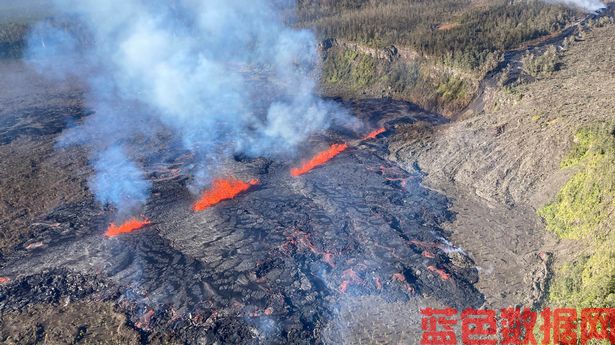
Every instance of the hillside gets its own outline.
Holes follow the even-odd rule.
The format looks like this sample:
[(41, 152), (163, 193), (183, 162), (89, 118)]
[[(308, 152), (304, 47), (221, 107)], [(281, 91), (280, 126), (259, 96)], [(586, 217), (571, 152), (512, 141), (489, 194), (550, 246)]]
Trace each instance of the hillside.
[[(515, 1), (440, 0), (436, 1), (402, 0), (375, 1), (361, 0), (334, 1), (312, 0), (298, 0), (295, 11), (286, 11), (286, 17), (296, 26), (312, 29), (323, 42), (323, 60), (321, 84), (324, 95), (348, 98), (389, 97), (412, 102), (426, 109), (450, 115), (464, 108), (472, 99), (484, 75), (496, 65), (504, 51), (520, 45), (524, 42), (557, 32), (585, 15), (568, 7), (537, 0)], [(30, 26), (35, 20), (51, 15), (48, 4), (37, 0), (30, 0), (19, 4), (1, 5), (4, 16), (0, 16), (0, 57), (19, 57), (23, 55)], [(285, 6), (295, 8), (294, 4)]]
[(300, 26), (313, 28), (324, 41), (324, 56), (322, 82), (326, 95), (349, 97), (390, 97), (410, 101), (428, 109), (451, 115), (465, 107), (473, 97), (483, 76), (496, 65), (504, 51), (519, 46), (524, 42), (542, 37), (561, 30), (585, 15), (570, 8), (541, 1), (462, 1), (442, 0), (425, 2), (403, 0), (383, 1), (313, 1), (305, 0), (299, 2), (298, 14)]
[[(615, 271), (611, 263), (615, 252), (613, 243), (615, 204), (613, 142), (615, 126), (615, 99), (612, 94), (615, 87), (615, 32), (613, 24), (588, 29), (565, 50), (560, 51), (559, 71), (532, 81), (497, 89), (488, 96), (483, 111), (467, 119), (434, 129), (415, 125), (399, 129), (400, 133), (390, 147), (392, 156), (409, 166), (415, 161), (427, 172), (429, 184), (457, 197), (458, 218), (451, 228), (455, 239), (474, 254), (479, 264), (492, 265), (496, 272), (508, 272), (512, 275), (484, 274), (484, 284), (496, 286), (506, 283), (513, 286), (516, 281), (529, 287), (532, 282), (518, 272), (529, 272), (528, 257), (548, 265), (549, 260), (537, 259), (540, 252), (553, 252), (555, 256), (555, 276), (549, 298), (556, 304), (613, 305)], [(544, 236), (539, 215), (544, 217), (550, 234)], [(515, 299), (495, 298), (514, 303)]]

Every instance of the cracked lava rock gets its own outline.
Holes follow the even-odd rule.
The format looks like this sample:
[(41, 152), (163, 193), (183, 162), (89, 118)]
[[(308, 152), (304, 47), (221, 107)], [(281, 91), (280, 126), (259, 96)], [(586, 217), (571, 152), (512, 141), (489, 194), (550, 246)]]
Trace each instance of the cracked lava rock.
[[(261, 182), (234, 198), (197, 212), (191, 209), (196, 197), (188, 191), (189, 177), (182, 170), (184, 156), (173, 156), (165, 166), (149, 167), (149, 177), (155, 187), (142, 215), (151, 223), (143, 229), (109, 238), (103, 234), (111, 219), (110, 212), (90, 200), (67, 204), (54, 210), (32, 225), (33, 237), (1, 260), (0, 275), (6, 279), (0, 286), (0, 311), (20, 310), (28, 303), (56, 303), (63, 298), (111, 301), (126, 315), (131, 326), (143, 333), (170, 332), (184, 342), (259, 343), (322, 343), (321, 331), (334, 317), (342, 300), (364, 296), (379, 296), (390, 302), (429, 298), (452, 307), (479, 307), (484, 299), (473, 285), (478, 279), (477, 269), (471, 265), (456, 266), (451, 259), (451, 253), (466, 255), (448, 241), (440, 225), (452, 219), (447, 198), (421, 185), (421, 171), (404, 171), (387, 158), (387, 134), (380, 130), (377, 134), (362, 141), (350, 135), (332, 131), (320, 139), (321, 148), (340, 141), (354, 143), (329, 161), (296, 178), (288, 173), (293, 163), (257, 158), (237, 157), (226, 165), (243, 180), (257, 179)], [(390, 117), (368, 113), (372, 128), (385, 127), (390, 133), (398, 122), (442, 121), (434, 116), (421, 113)]]

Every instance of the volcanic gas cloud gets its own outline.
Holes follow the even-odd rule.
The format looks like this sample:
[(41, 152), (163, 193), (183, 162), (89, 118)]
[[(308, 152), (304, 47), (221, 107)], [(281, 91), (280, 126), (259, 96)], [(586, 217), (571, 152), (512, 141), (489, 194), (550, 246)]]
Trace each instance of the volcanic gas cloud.
[(243, 192), (248, 190), (252, 186), (259, 184), (259, 180), (255, 179), (246, 182), (233, 178), (226, 178), (224, 179), (215, 179), (212, 183), (211, 188), (203, 192), (202, 196), (193, 206), (193, 211), (202, 211), (224, 200), (231, 199)]
[(125, 233), (129, 233), (133, 231), (137, 230), (147, 225), (151, 224), (148, 219), (140, 220), (136, 218), (131, 218), (126, 221), (119, 225), (119, 226), (113, 223), (110, 224), (105, 234), (108, 237), (114, 237), (121, 234)]
[[(146, 204), (153, 185), (146, 175), (159, 158), (159, 144), (171, 143), (178, 152), (190, 152), (195, 158), (208, 158), (194, 165), (194, 176), (216, 176), (209, 161), (229, 159), (231, 154), (242, 154), (286, 157), (310, 137), (334, 125), (352, 128), (359, 123), (337, 103), (319, 98), (315, 77), (320, 67), (317, 37), (309, 30), (287, 25), (285, 18), (293, 3), (274, 0), (226, 1), (198, 0), (104, 0), (50, 0), (50, 18), (64, 18), (68, 20), (43, 20), (33, 27), (28, 37), (27, 63), (54, 80), (61, 78), (77, 78), (85, 85), (87, 106), (93, 112), (76, 125), (66, 129), (60, 139), (59, 146), (81, 145), (87, 147), (95, 174), (88, 183), (99, 203), (112, 205), (122, 214)], [(265, 77), (254, 81), (255, 72)]]
[(312, 158), (306, 162), (303, 163), (300, 167), (292, 168), (291, 173), (292, 176), (298, 176), (306, 173), (318, 166), (322, 165), (336, 156), (348, 148), (348, 145), (344, 143), (345, 144), (333, 144), (327, 149), (317, 154)]

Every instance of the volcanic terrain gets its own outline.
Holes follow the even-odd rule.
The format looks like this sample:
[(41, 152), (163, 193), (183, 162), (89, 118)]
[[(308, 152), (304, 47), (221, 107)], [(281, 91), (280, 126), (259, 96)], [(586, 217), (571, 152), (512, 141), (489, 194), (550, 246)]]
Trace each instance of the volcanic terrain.
[[(341, 102), (365, 126), (358, 131), (335, 127), (312, 138), (297, 156), (277, 159), (239, 155), (216, 163), (216, 174), (203, 190), (195, 190), (191, 172), (198, 159), (162, 138), (145, 143), (152, 149), (133, 152), (154, 186), (145, 207), (119, 222), (116, 210), (96, 202), (87, 185), (92, 172), (84, 149), (57, 147), (61, 132), (93, 115), (84, 102), (85, 86), (75, 81), (48, 81), (18, 60), (3, 60), (0, 65), (0, 118), (0, 339), (6, 343), (131, 343), (258, 344), (359, 343), (363, 342), (414, 343), (420, 331), (419, 307), (498, 307), (516, 303), (542, 303), (551, 257), (542, 251), (546, 240), (534, 209), (562, 183), (553, 157), (535, 170), (548, 148), (527, 146), (528, 139), (548, 146), (566, 128), (576, 126), (577, 117), (530, 119), (529, 113), (498, 112), (496, 117), (476, 116), (450, 125), (448, 119), (404, 102), (384, 98)], [(583, 72), (612, 76), (612, 66), (600, 68), (590, 62), (592, 56), (579, 59), (583, 46), (575, 46), (564, 62), (572, 66), (573, 60), (583, 62)], [(601, 31), (588, 41), (612, 47), (612, 37)], [(564, 65), (562, 74), (571, 85), (579, 81), (578, 73)], [(544, 87), (548, 80), (527, 87), (530, 93)], [(546, 173), (556, 181), (545, 186)], [(531, 203), (521, 201), (530, 189)], [(559, 157), (567, 144), (558, 145)], [(531, 103), (531, 96), (520, 104)]]
[[(402, 102), (376, 99), (347, 104), (366, 125), (364, 133), (333, 129), (313, 139), (301, 157), (287, 161), (238, 156), (219, 165), (220, 174), (201, 198), (190, 190), (191, 155), (156, 142), (163, 160), (151, 165), (146, 155), (140, 157), (154, 186), (150, 200), (131, 223), (108, 225), (114, 221), (114, 211), (96, 203), (87, 188), (88, 169), (83, 152), (73, 148), (57, 149), (53, 145), (65, 126), (90, 114), (81, 104), (79, 85), (52, 86), (39, 79), (39, 88), (28, 94), (4, 94), (2, 142), (3, 168), (2, 247), (0, 310), (7, 318), (33, 308), (61, 308), (64, 303), (115, 305), (115, 311), (126, 315), (128, 325), (140, 332), (142, 340), (153, 334), (172, 334), (175, 340), (194, 342), (206, 339), (232, 343), (299, 343), (324, 341), (325, 330), (343, 322), (341, 308), (367, 297), (380, 299), (382, 304), (409, 301), (461, 307), (480, 307), (484, 298), (473, 285), (479, 276), (470, 258), (447, 240), (441, 225), (454, 219), (445, 196), (421, 185), (422, 173), (417, 169), (405, 170), (387, 159), (387, 141), (398, 125), (418, 122), (443, 123), (445, 119)], [(5, 84), (15, 72), (37, 79), (37, 75), (18, 62), (3, 65)], [(2, 335), (5, 341), (26, 342), (31, 335)], [(216, 188), (237, 190), (216, 195)], [(41, 335), (54, 330), (39, 329)], [(29, 175), (16, 177), (20, 170)]]

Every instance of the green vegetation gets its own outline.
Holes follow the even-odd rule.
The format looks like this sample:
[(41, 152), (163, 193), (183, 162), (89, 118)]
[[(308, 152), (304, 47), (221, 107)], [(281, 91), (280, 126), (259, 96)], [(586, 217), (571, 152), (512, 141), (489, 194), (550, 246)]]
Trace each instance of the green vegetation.
[(522, 61), (524, 69), (530, 76), (537, 78), (547, 76), (551, 74), (557, 70), (559, 63), (560, 57), (556, 47), (551, 45), (543, 54), (539, 55), (531, 53), (526, 54), (523, 58)]
[(456, 74), (448, 69), (434, 70), (432, 65), (425, 59), (419, 57), (413, 60), (393, 59), (389, 60), (375, 57), (365, 52), (360, 52), (354, 45), (333, 47), (326, 52), (323, 65), (323, 77), (325, 84), (336, 89), (338, 94), (353, 96), (359, 94), (363, 96), (374, 97), (385, 95), (401, 99), (409, 100), (423, 107), (445, 113), (450, 113), (460, 110), (470, 101), (477, 84), (472, 78), (466, 75)]
[(566, 305), (578, 307), (602, 306), (615, 307), (615, 225), (615, 160), (615, 125), (611, 124), (582, 129), (575, 135), (575, 145), (562, 162), (562, 167), (577, 171), (564, 186), (557, 196), (555, 201), (539, 210), (539, 214), (545, 219), (548, 230), (552, 231), (562, 238), (573, 239), (581, 242), (584, 248), (574, 259), (561, 266), (556, 273), (550, 289), (549, 301), (555, 305)]
[(464, 80), (455, 76), (451, 76), (444, 82), (439, 85), (437, 89), (438, 94), (442, 97), (445, 102), (450, 102), (459, 99), (464, 99), (466, 95), (466, 89), (464, 86)]
[(352, 50), (345, 50), (339, 53), (333, 52), (329, 55), (327, 62), (323, 67), (323, 71), (329, 83), (334, 84), (341, 84), (348, 85), (353, 91), (366, 86), (373, 82), (376, 77), (376, 60), (369, 55)]
[(298, 14), (300, 26), (316, 28), (322, 38), (337, 38), (381, 48), (393, 45), (410, 47), (421, 55), (426, 55), (443, 63), (455, 65), (466, 69), (479, 70), (490, 58), (490, 54), (517, 46), (526, 41), (545, 35), (562, 28), (574, 18), (577, 12), (563, 6), (535, 0), (519, 2), (515, 1), (498, 0), (479, 4), (470, 0), (394, 0), (378, 1), (356, 0), (335, 1), (331, 0), (298, 0)]
[[(386, 96), (407, 100), (427, 109), (452, 115), (469, 104), (482, 78), (497, 65), (504, 51), (563, 28), (577, 17), (577, 12), (564, 6), (537, 0), (521, 1), (496, 0), (487, 2), (468, 0), (388, 0), (380, 1), (358, 0), (298, 0), (296, 25), (314, 29), (321, 39), (334, 39), (339, 43), (326, 51), (322, 82), (330, 95), (356, 97), (375, 97)], [(557, 68), (558, 56), (548, 52), (544, 57), (528, 57), (527, 67), (537, 76), (546, 75)]]
[[(584, 255), (571, 262), (566, 263), (556, 271), (549, 292), (549, 304), (559, 306), (568, 306), (580, 308), (593, 307), (615, 307), (615, 251), (612, 244), (604, 243), (596, 247), (591, 255)], [(615, 238), (611, 238), (612, 242)]]
[(357, 60), (356, 66), (352, 69), (352, 77), (358, 87), (363, 87), (369, 85), (375, 77), (375, 67), (376, 63), (373, 58), (365, 54), (361, 54)]
[(579, 170), (564, 186), (557, 196), (555, 201), (541, 209), (539, 213), (546, 221), (548, 229), (563, 238), (579, 239), (589, 234), (599, 225), (607, 220), (615, 205), (615, 138), (612, 133), (605, 129), (581, 129), (575, 137), (575, 145), (571, 152), (562, 162), (562, 168), (575, 168)]

